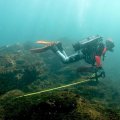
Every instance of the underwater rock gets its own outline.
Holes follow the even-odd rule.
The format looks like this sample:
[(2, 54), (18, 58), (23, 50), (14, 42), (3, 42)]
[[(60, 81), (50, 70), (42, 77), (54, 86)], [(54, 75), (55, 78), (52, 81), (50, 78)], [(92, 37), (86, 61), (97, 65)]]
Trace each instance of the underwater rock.
[(4, 114), (5, 116), (4, 108), (3, 110), (2, 106), (0, 106), (0, 120), (4, 120), (4, 116), (5, 118)]
[[(18, 99), (14, 98), (20, 95), (23, 95), (23, 92), (33, 92), (54, 87), (63, 85), (82, 80), (76, 73), (76, 69), (80, 63), (75, 63), (69, 66), (63, 65), (55, 55), (49, 51), (44, 54), (31, 54), (28, 49), (32, 47), (30, 42), (30, 45), (26, 44), (20, 45), (18, 50), (18, 45), (14, 45), (5, 50), (6, 49), (2, 50), (2, 56), (0, 60), (0, 115), (0, 119), (7, 120), (20, 120), (24, 119), (33, 120), (87, 120), (109, 120), (114, 118), (114, 120), (119, 120), (120, 112), (120, 104), (119, 106), (120, 95), (117, 91), (110, 86), (110, 80), (105, 80), (97, 82), (92, 82), (92, 81), (85, 83), (81, 85), (77, 85), (63, 90), (60, 92), (45, 93), (45, 94), (28, 97)], [(15, 51), (20, 50), (19, 53)], [(61, 92), (65, 90), (67, 92)], [(114, 110), (111, 109), (114, 107)], [(11, 61), (9, 65), (9, 61)]]
[(99, 111), (93, 107), (90, 103), (82, 98), (78, 95), (68, 92), (55, 92), (51, 94), (49, 94), (39, 95), (30, 97), (14, 99), (4, 103), (3, 107), (5, 111), (5, 120), (16, 120), (17, 117), (17, 120), (27, 119), (30, 120), (86, 120), (96, 120), (98, 119), (107, 120), (102, 114), (100, 110)]
[(3, 102), (9, 101), (11, 98), (15, 98), (15, 97), (25, 94), (20, 90), (16, 90), (18, 89), (10, 91), (9, 91), (3, 95), (1, 96), (0, 97), (0, 103)]

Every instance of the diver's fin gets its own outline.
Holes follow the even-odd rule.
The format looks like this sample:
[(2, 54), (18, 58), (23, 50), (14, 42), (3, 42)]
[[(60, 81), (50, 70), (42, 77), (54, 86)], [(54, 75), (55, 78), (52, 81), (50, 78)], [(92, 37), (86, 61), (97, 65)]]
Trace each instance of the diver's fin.
[(30, 51), (33, 53), (39, 53), (44, 52), (52, 48), (52, 46), (58, 45), (60, 43), (58, 42), (50, 42), (42, 40), (36, 42), (37, 44), (41, 44), (45, 45), (45, 47), (32, 49)]
[(56, 42), (51, 42), (43, 40), (40, 40), (35, 43), (39, 44), (50, 45), (56, 44), (54, 43)]
[(37, 48), (29, 50), (33, 53), (39, 53), (44, 52), (50, 49), (52, 47), (50, 46), (46, 46), (42, 48)]

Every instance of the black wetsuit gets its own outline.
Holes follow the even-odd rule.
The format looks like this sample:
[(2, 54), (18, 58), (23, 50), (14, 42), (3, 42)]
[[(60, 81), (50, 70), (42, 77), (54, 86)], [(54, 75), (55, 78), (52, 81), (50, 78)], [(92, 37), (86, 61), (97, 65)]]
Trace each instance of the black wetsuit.
[(104, 43), (101, 42), (99, 43), (95, 46), (88, 46), (81, 50), (84, 56), (84, 60), (88, 63), (92, 65), (95, 65), (96, 59), (95, 61), (95, 56), (101, 56), (105, 47)]

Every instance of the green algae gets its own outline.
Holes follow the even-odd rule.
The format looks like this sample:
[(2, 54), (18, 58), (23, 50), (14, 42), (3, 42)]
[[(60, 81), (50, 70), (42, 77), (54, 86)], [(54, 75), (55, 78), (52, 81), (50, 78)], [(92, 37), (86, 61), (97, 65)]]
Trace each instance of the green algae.
[[(120, 120), (120, 104), (119, 106), (120, 95), (118, 91), (113, 87), (111, 82), (107, 79), (102, 80), (98, 82), (92, 81), (79, 85), (74, 86), (58, 91), (54, 91), (49, 93), (45, 93), (40, 95), (37, 95), (26, 98), (16, 99), (16, 97), (32, 92), (40, 91), (41, 90), (72, 83), (77, 81), (81, 79), (81, 74), (76, 73), (75, 67), (79, 66), (79, 62), (69, 66), (64, 65), (60, 62), (56, 56), (50, 55), (49, 50), (47, 53), (39, 55), (39, 54), (35, 55), (31, 54), (27, 49), (31, 47), (28, 44), (28, 48), (23, 48), (25, 47), (23, 44), (21, 51), (17, 53), (16, 52), (17, 47), (14, 46), (14, 49), (4, 50), (2, 55), (4, 59), (0, 59), (0, 95), (1, 93), (0, 100), (0, 119), (5, 120), (20, 120), (24, 119), (35, 120), (39, 119), (44, 120), (48, 120), (46, 119), (53, 120), (111, 120), (109, 119)], [(14, 62), (8, 64), (9, 60)], [(54, 61), (59, 61), (57, 63)]]

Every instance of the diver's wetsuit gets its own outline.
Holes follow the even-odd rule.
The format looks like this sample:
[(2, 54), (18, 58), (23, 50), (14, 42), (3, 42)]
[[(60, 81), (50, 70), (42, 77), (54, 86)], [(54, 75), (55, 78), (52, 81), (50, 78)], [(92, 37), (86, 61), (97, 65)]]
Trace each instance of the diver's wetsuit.
[[(92, 44), (88, 41), (91, 41), (91, 39), (88, 40), (87, 38), (85, 42), (84, 41), (85, 45), (82, 46), (83, 43), (81, 42), (79, 42), (81, 48), (78, 49), (75, 54), (73, 54), (69, 56), (67, 56), (67, 55), (62, 47), (62, 46), (61, 44), (57, 46), (57, 48), (58, 49), (54, 50), (57, 54), (62, 60), (63, 63), (72, 63), (83, 59), (88, 63), (92, 65), (95, 65), (95, 62), (97, 62), (99, 66), (101, 64), (100, 62), (100, 58), (102, 54), (106, 53), (105, 52), (104, 47), (105, 49), (105, 46), (103, 42), (101, 41), (103, 40), (98, 40), (100, 41), (96, 43), (98, 44)], [(92, 38), (93, 40), (96, 39), (101, 39), (101, 37), (96, 37), (95, 35), (94, 39)], [(103, 52), (104, 50), (104, 53)]]
[(56, 50), (58, 51), (56, 52), (59, 57), (61, 58), (63, 63), (72, 63), (80, 60), (84, 58), (83, 54), (80, 52), (76, 52), (76, 53), (69, 56), (68, 57), (63, 49), (62, 53), (60, 50)]
[[(62, 44), (55, 45), (53, 48), (55, 47), (55, 49), (52, 50), (56, 53), (57, 53), (57, 55), (61, 58), (63, 63), (71, 63), (84, 59), (85, 61), (86, 62), (92, 65), (92, 66), (89, 70), (95, 73), (95, 77), (97, 81), (98, 79), (98, 77), (103, 77), (103, 78), (105, 77), (105, 73), (102, 67), (101, 62), (101, 56), (103, 56), (103, 59), (106, 51), (106, 48), (103, 42), (102, 43), (102, 39), (102, 38), (100, 37), (96, 38), (101, 40), (98, 40), (95, 44), (95, 42), (91, 44), (91, 42), (89, 42), (90, 40), (87, 42), (83, 42), (87, 44), (84, 45), (83, 43), (83, 47), (81, 42), (79, 43), (80, 45), (79, 47), (78, 45), (74, 48), (76, 52), (76, 53), (69, 56), (67, 56), (67, 55), (62, 47)], [(57, 50), (56, 47), (56, 45), (57, 46)], [(75, 49), (76, 47), (78, 49)], [(96, 62), (96, 66), (95, 64)]]

